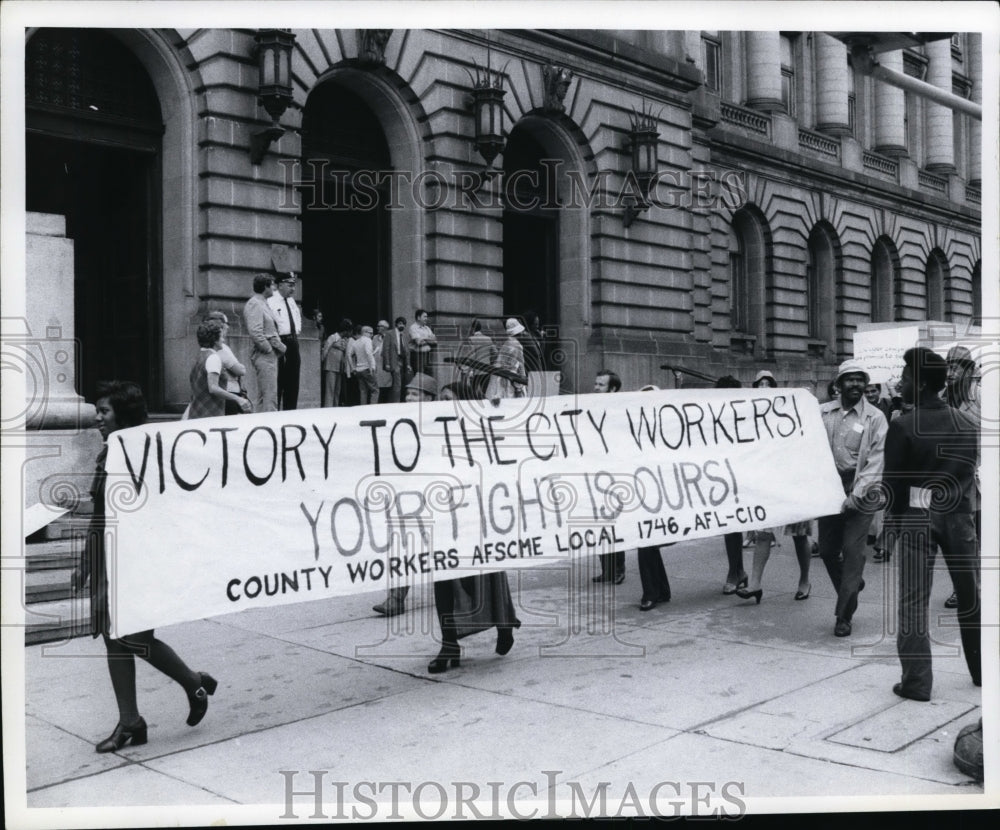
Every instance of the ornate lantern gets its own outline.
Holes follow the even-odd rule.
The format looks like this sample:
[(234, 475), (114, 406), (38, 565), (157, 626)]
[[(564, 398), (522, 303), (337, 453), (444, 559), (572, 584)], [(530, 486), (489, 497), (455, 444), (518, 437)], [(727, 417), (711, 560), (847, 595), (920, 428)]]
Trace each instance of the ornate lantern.
[(656, 119), (644, 107), (642, 112), (634, 114), (631, 121), (628, 143), (630, 151), (630, 173), (637, 183), (639, 190), (639, 196), (633, 204), (627, 206), (623, 224), (628, 228), (638, 215), (649, 207), (648, 198), (652, 182), (658, 171), (657, 151), (659, 134), (656, 128)]
[(260, 164), (269, 145), (285, 132), (278, 122), (293, 99), (291, 72), (291, 57), (295, 36), (289, 29), (259, 29), (255, 37), (255, 52), (259, 70), (258, 91), (258, 103), (263, 106), (272, 119), (272, 126), (251, 135), (251, 159), (253, 164)]

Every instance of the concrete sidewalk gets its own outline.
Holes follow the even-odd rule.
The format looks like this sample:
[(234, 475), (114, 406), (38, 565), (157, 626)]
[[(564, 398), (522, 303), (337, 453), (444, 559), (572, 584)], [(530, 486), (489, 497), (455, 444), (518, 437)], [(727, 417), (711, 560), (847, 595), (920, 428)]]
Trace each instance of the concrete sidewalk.
[(137, 673), (140, 708), (149, 725), (149, 744), (101, 756), (93, 745), (108, 735), (118, 719), (100, 640), (85, 638), (26, 649), (27, 807), (198, 806), (203, 821), (234, 805), (269, 805), (262, 814), (274, 821), (287, 811), (287, 791), (295, 790), (291, 813), (304, 820), (313, 815), (315, 781), (322, 781), (323, 815), (338, 817), (338, 781), (348, 802), (364, 795), (379, 803), (378, 817), (389, 817), (392, 782), (427, 783), (416, 797), (397, 791), (403, 814), (415, 803), (433, 817), (438, 800), (451, 799), (444, 817), (455, 817), (456, 781), (480, 788), (484, 801), (498, 800), (502, 814), (569, 800), (583, 816), (582, 797), (607, 814), (637, 814), (626, 802), (630, 785), (640, 801), (638, 814), (649, 814), (650, 793), (660, 813), (718, 810), (738, 816), (741, 802), (781, 809), (783, 798), (820, 798), (818, 809), (836, 809), (874, 797), (905, 796), (898, 809), (924, 795), (974, 796), (984, 791), (952, 766), (956, 731), (980, 717), (981, 696), (966, 672), (953, 613), (942, 608), (951, 586), (946, 572), (938, 573), (934, 590), (935, 688), (930, 704), (901, 700), (890, 689), (899, 678), (893, 630), (892, 566), (870, 562), (852, 637), (833, 637), (833, 593), (820, 559), (812, 559), (812, 598), (793, 602), (798, 572), (790, 537), (770, 557), (761, 605), (720, 594), (726, 564), (720, 538), (663, 548), (674, 599), (648, 612), (639, 612), (640, 587), (634, 552), (628, 554), (628, 578), (622, 586), (593, 586), (585, 573), (570, 587), (568, 571), (547, 567), (510, 574), (521, 623), (511, 654), (496, 656), (492, 631), (463, 639), (462, 667), (430, 676), (425, 665), (436, 654), (436, 623), (429, 588), (411, 591), (406, 615), (386, 621), (369, 610), (380, 594), (239, 613), (162, 629), (157, 633), (196, 669), (212, 672), (220, 684), (202, 724), (186, 727), (187, 699), (176, 685), (140, 661)]

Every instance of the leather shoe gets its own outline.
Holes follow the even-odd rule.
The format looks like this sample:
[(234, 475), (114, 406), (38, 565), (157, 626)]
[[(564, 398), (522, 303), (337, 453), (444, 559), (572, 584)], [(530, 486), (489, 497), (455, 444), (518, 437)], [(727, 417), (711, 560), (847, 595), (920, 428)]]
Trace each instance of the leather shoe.
[(621, 585), (625, 580), (625, 574), (624, 570), (615, 574), (613, 581), (615, 585)]
[(124, 727), (121, 723), (117, 724), (111, 735), (96, 746), (96, 752), (103, 753), (117, 751), (130, 741), (133, 746), (145, 744), (147, 740), (147, 724), (141, 716), (135, 723), (128, 727)]
[(920, 702), (927, 702), (931, 699), (929, 695), (909, 692), (903, 689), (902, 683), (896, 683), (893, 687), (893, 692), (898, 696), (908, 699)]
[(389, 617), (404, 613), (404, 603), (390, 600), (386, 600), (385, 602), (373, 606), (373, 610), (380, 614)]
[(723, 595), (731, 595), (736, 593), (741, 588), (748, 586), (748, 576), (744, 574), (735, 585), (728, 582), (724, 584)]
[(944, 603), (944, 607), (948, 609), (956, 609), (958, 606), (958, 602), (957, 593), (953, 592)]
[(835, 636), (840, 637), (851, 636), (852, 629), (850, 621), (843, 619), (838, 619), (836, 622), (834, 632)]
[(643, 598), (640, 603), (639, 607), (641, 611), (647, 611), (652, 609), (657, 605), (656, 601)]
[(498, 627), (496, 645), (495, 650), (498, 655), (506, 655), (511, 649), (514, 643), (513, 632), (512, 626)]
[(186, 723), (190, 726), (195, 726), (202, 720), (207, 710), (209, 695), (214, 695), (217, 687), (217, 681), (209, 675), (204, 673), (199, 673), (201, 685), (192, 693), (188, 696), (190, 709)]

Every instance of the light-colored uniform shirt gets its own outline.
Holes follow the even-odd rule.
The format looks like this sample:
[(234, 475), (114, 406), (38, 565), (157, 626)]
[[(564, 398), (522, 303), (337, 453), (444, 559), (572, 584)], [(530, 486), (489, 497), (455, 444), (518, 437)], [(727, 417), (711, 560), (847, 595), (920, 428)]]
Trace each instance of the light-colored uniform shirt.
[(295, 331), (297, 335), (302, 332), (301, 313), (293, 297), (288, 297), (286, 306), (286, 299), (276, 291), (267, 301), (275, 316), (279, 336), (287, 336), (292, 333), (288, 313), (289, 308), (295, 324)]

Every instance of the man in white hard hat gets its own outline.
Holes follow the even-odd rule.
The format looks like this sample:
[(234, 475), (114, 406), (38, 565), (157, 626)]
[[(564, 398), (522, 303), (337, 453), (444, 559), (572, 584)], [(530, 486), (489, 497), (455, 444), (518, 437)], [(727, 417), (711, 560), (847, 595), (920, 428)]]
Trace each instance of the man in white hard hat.
[(822, 517), (818, 521), (819, 547), (821, 557), (837, 592), (835, 636), (843, 637), (851, 635), (853, 615), (858, 605), (858, 595), (864, 587), (863, 575), (868, 535), (874, 513), (880, 506), (879, 490), (884, 466), (884, 453), (888, 424), (882, 412), (866, 400), (864, 394), (870, 375), (856, 360), (847, 360), (840, 365), (835, 383), (839, 390), (837, 397), (821, 406), (821, 413), (835, 463), (844, 487), (845, 499), (838, 514)]

